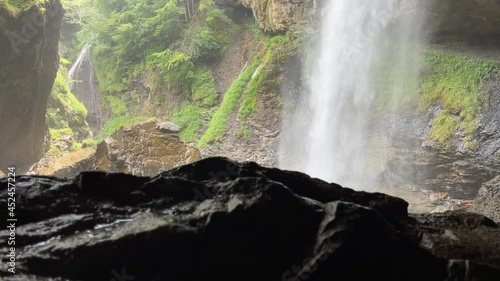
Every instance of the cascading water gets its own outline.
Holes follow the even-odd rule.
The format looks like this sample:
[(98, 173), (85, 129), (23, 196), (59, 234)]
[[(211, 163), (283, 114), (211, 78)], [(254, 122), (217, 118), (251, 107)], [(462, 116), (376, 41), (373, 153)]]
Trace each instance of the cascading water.
[[(424, 9), (417, 2), (402, 0), (332, 0), (324, 6), (322, 26), (318, 39), (308, 48), (305, 61), (305, 92), (300, 94), (300, 99), (294, 110), (285, 118), (280, 146), (280, 168), (301, 171), (325, 180), (363, 189), (372, 189), (370, 185), (377, 170), (369, 160), (367, 156), (373, 148), (367, 141), (369, 133), (377, 130), (377, 125), (372, 116), (372, 104), (375, 94), (374, 76), (381, 73), (374, 73), (377, 64), (388, 63), (392, 69), (391, 73), (399, 74), (397, 70), (410, 68), (416, 82), (418, 75), (418, 56), (413, 54), (409, 58), (402, 48), (416, 42), (421, 36), (421, 15), (417, 9)], [(398, 77), (392, 77), (392, 90), (401, 92)]]
[(88, 112), (87, 121), (94, 134), (98, 134), (102, 128), (104, 123), (102, 109), (102, 103), (100, 94), (97, 88), (97, 81), (91, 57), (91, 44), (86, 44), (81, 51), (77, 59), (72, 67), (69, 71), (69, 75), (70, 81), (69, 85), (72, 92), (77, 98), (80, 101), (84, 104)]

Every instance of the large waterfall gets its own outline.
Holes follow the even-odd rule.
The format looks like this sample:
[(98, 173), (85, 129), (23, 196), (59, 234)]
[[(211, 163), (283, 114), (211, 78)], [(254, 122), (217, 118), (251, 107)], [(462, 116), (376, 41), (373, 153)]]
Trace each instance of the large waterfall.
[(69, 85), (72, 92), (77, 98), (80, 101), (84, 104), (88, 111), (87, 120), (90, 127), (94, 134), (97, 134), (102, 128), (104, 120), (103, 121), (102, 103), (100, 94), (97, 88), (97, 81), (91, 57), (91, 44), (86, 44), (81, 51), (77, 59), (72, 67), (69, 71), (69, 77), (71, 80)]
[[(280, 147), (280, 164), (281, 168), (301, 171), (325, 180), (363, 189), (372, 189), (371, 183), (377, 171), (382, 168), (383, 160), (376, 163), (369, 161), (368, 156), (374, 148), (367, 140), (368, 136), (381, 128), (374, 119), (372, 109), (376, 89), (375, 80), (382, 75), (391, 76), (388, 80), (391, 85), (384, 87), (390, 91), (396, 92), (396, 96), (402, 93), (401, 70), (412, 75), (411, 79), (417, 82), (419, 61), (417, 54), (407, 52), (410, 46), (418, 43), (421, 38), (422, 12), (423, 6), (416, 1), (404, 0), (333, 0), (326, 3), (321, 14), (322, 18), (320, 33), (306, 51), (304, 78), (305, 87), (296, 107), (285, 119)], [(389, 65), (384, 69), (388, 73), (380, 73), (379, 65)]]

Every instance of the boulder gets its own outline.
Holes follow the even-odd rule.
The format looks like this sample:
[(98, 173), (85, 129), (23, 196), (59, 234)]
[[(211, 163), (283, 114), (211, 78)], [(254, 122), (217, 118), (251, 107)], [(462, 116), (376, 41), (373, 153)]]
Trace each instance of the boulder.
[[(84, 172), (69, 180), (47, 177), (17, 177), (16, 208), (16, 275), (8, 275), (8, 246), (5, 240), (0, 245), (0, 273), (6, 281), (13, 280), (193, 280), (280, 280), (347, 281), (357, 280), (422, 281), (464, 280), (491, 281), (500, 280), (500, 228), (491, 220), (481, 215), (461, 212), (448, 212), (444, 214), (427, 214), (411, 217), (407, 212), (407, 201), (379, 193), (358, 192), (316, 179), (300, 173), (262, 167), (254, 163), (235, 163), (223, 158), (209, 158), (164, 172), (152, 178), (116, 173)], [(9, 197), (7, 179), (0, 179), (0, 205), (6, 205)], [(9, 230), (4, 228), (0, 233), (0, 237), (9, 237)], [(7, 221), (8, 212), (0, 212), (0, 220)]]
[(163, 133), (178, 134), (180, 130), (179, 126), (173, 123), (169, 122), (165, 122), (161, 123), (157, 123), (156, 128), (158, 130)]
[(0, 170), (6, 171), (8, 166), (16, 166), (19, 172), (25, 171), (33, 164), (40, 159), (48, 148), (50, 138), (45, 118), (47, 107), (47, 101), (53, 85), (59, 65), (58, 46), (63, 15), (63, 9), (59, 0), (50, 0), (43, 4), (46, 12), (41, 12), (36, 5), (23, 12), (16, 18), (4, 18), (5, 22), (0, 24), (0, 130), (2, 134), (0, 141)]
[(483, 184), (479, 190), (478, 194), (475, 199), (472, 206), (472, 211), (482, 214), (491, 218), (500, 224), (500, 176), (498, 176), (493, 179)]
[(197, 148), (182, 141), (177, 134), (178, 130), (177, 124), (169, 123), (158, 123), (154, 120), (150, 120), (127, 126), (120, 129), (102, 142), (98, 144), (95, 157), (95, 164), (93, 169), (102, 171), (130, 173), (136, 175), (142, 175), (153, 176), (163, 171), (200, 160), (201, 156)]
[(27, 174), (34, 175), (42, 175), (59, 177), (64, 178), (71, 178), (83, 171), (92, 170), (95, 162), (95, 148), (84, 148), (76, 151), (61, 155), (51, 156), (47, 156), (41, 159), (41, 160), (31, 167)]

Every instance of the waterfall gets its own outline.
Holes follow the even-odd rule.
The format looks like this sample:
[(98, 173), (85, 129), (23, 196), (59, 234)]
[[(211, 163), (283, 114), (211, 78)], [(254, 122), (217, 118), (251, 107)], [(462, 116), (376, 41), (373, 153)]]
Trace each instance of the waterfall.
[(320, 32), (307, 49), (304, 70), (304, 90), (301, 94), (294, 110), (285, 117), (280, 144), (280, 168), (301, 171), (324, 180), (362, 189), (372, 190), (371, 184), (376, 174), (377, 167), (367, 158), (374, 148), (367, 140), (371, 132), (376, 132), (383, 127), (376, 123), (372, 111), (372, 105), (375, 94), (374, 76), (381, 75), (375, 72), (377, 64), (386, 63), (392, 68), (391, 91), (402, 92), (398, 76), (398, 69), (410, 69), (416, 82), (418, 75), (419, 59), (417, 55), (408, 56), (404, 49), (410, 44), (417, 43), (422, 37), (422, 21), (423, 1), (389, 0), (330, 0), (321, 12), (322, 19)]
[(72, 92), (77, 98), (80, 101), (84, 104), (88, 112), (87, 121), (94, 134), (98, 134), (102, 128), (104, 121), (102, 109), (102, 103), (100, 93), (97, 88), (97, 81), (91, 57), (91, 44), (86, 44), (83, 48), (74, 64), (69, 71), (69, 75), (70, 81), (69, 85)]

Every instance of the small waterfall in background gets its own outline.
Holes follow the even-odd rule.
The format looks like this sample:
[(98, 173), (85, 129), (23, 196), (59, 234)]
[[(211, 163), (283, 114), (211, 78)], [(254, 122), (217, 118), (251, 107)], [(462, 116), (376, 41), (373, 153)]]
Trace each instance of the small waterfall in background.
[(81, 51), (77, 59), (72, 67), (69, 71), (69, 75), (70, 81), (69, 85), (72, 92), (77, 98), (81, 102), (84, 104), (88, 111), (87, 120), (89, 126), (95, 135), (99, 133), (103, 126), (104, 121), (102, 107), (101, 95), (97, 88), (97, 81), (91, 57), (91, 44), (86, 44)]
[[(384, 134), (381, 124), (375, 123), (372, 108), (376, 90), (375, 81), (381, 75), (390, 75), (390, 85), (384, 88), (397, 94), (392, 97), (397, 102), (397, 96), (404, 93), (401, 70), (411, 73), (414, 86), (418, 85), (420, 58), (418, 54), (407, 51), (410, 45), (421, 42), (424, 4), (419, 3), (427, 1), (383, 0), (333, 0), (326, 4), (321, 14), (322, 20), (320, 34), (307, 48), (304, 68), (305, 92), (300, 94), (300, 100), (293, 111), (285, 117), (280, 146), (280, 168), (300, 171), (324, 180), (359, 189), (372, 190), (375, 177), (383, 164), (383, 158), (374, 163), (367, 158), (375, 149), (368, 140), (370, 133)], [(384, 73), (380, 73), (379, 65), (385, 65)]]

